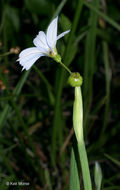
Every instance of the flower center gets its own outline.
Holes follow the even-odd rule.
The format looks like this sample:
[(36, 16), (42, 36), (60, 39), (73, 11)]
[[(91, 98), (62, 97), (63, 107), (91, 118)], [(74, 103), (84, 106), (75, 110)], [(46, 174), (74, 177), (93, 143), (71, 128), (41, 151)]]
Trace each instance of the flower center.
[(49, 52), (50, 56), (54, 56), (54, 52), (50, 50)]

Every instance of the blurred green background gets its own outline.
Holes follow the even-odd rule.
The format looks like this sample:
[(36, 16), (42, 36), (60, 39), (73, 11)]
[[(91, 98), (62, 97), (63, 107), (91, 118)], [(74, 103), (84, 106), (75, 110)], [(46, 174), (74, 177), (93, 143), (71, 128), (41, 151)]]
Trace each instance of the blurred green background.
[[(79, 72), (83, 77), (83, 84), (82, 89), (84, 105), (84, 133), (92, 179), (93, 189), (95, 189), (94, 176), (94, 167), (95, 161), (99, 161), (102, 171), (103, 178), (102, 181), (102, 189), (109, 190), (120, 190), (120, 107), (119, 95), (120, 91), (120, 15), (120, 0), (116, 1), (112, 0), (64, 0), (60, 1), (56, 0), (24, 0), (20, 1), (14, 0), (1, 0), (0, 3), (0, 190), (15, 189), (52, 190), (52, 189), (61, 190), (67, 190), (69, 186), (70, 160), (71, 149), (76, 143), (73, 130), (72, 117), (72, 111), (74, 96), (74, 89), (68, 85), (67, 79), (68, 75), (61, 67), (58, 63), (47, 57), (43, 57), (38, 60), (30, 71), (25, 71), (21, 72), (21, 67), (17, 61), (20, 50), (33, 46), (33, 40), (40, 30), (46, 31), (48, 25), (55, 16), (59, 15), (58, 30), (59, 34), (66, 30), (71, 29), (70, 33), (57, 42), (57, 46), (58, 52), (61, 56), (64, 63), (73, 71)], [(7, 185), (6, 182), (26, 182), (30, 185), (17, 186)], [(82, 177), (80, 177), (82, 186)]]

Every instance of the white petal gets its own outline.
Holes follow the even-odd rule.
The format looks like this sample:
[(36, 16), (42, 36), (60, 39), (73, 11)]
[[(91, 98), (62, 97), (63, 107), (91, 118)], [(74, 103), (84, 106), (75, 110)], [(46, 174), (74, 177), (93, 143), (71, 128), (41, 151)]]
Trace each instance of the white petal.
[(58, 40), (71, 31), (69, 30), (67, 31), (66, 31), (57, 36), (57, 40)]
[(22, 51), (21, 52), (19, 55), (19, 59), (18, 60), (21, 58), (28, 56), (28, 55), (40, 53), (40, 50), (35, 47), (30, 47), (32, 48), (28, 48)]
[(29, 70), (34, 63), (42, 56), (45, 56), (43, 55), (35, 55), (35, 56), (31, 58), (26, 61), (20, 60), (20, 63), (22, 67), (23, 65), (23, 69), (21, 70), (27, 69), (25, 70)]
[(37, 48), (33, 47), (35, 48), (29, 48), (24, 50), (20, 53), (19, 58), (18, 60), (21, 66), (23, 66), (23, 69), (21, 70), (26, 69), (26, 70), (30, 69), (30, 67), (34, 64), (36, 60), (40, 58), (42, 56), (44, 56), (44, 54), (40, 52)]
[(49, 48), (47, 42), (46, 36), (44, 32), (42, 31), (39, 32), (39, 33), (33, 41), (34, 45), (38, 48), (44, 53), (48, 53), (49, 52)]
[(47, 41), (49, 45), (52, 49), (55, 48), (57, 39), (57, 27), (58, 17), (56, 17), (50, 24), (47, 30)]

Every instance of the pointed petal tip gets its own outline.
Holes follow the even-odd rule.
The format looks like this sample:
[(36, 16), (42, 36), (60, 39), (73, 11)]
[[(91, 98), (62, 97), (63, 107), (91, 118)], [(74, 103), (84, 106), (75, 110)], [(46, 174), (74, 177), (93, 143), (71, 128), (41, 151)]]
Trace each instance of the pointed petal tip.
[(20, 59), (19, 57), (16, 61), (16, 62), (20, 61)]
[(58, 20), (58, 15), (54, 18)]
[(50, 24), (54, 21), (56, 21), (54, 20), (58, 21), (58, 15), (55, 17), (54, 17)]
[(21, 73), (24, 69), (25, 70), (24, 66), (21, 71)]
[(51, 49), (55, 47), (56, 46), (57, 38), (57, 30), (58, 20), (58, 16), (56, 16), (51, 22), (48, 27), (47, 30), (46, 37), (47, 35), (47, 40), (48, 44)]
[(71, 31), (69, 30), (66, 31), (57, 36), (57, 40), (58, 40)]

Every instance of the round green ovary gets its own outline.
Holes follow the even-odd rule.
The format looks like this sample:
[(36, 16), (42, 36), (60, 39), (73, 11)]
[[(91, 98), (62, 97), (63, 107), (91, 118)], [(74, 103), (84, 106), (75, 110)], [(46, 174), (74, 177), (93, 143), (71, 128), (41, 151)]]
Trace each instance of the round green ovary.
[(83, 81), (82, 77), (81, 76), (78, 72), (75, 72), (71, 74), (68, 79), (68, 83), (73, 87), (81, 86)]

